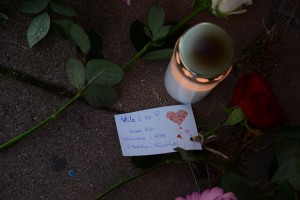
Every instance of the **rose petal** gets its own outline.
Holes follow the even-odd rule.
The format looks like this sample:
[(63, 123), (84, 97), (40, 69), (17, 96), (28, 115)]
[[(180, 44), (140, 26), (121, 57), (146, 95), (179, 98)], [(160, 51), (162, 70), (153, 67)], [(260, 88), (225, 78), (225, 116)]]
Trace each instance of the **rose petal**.
[(273, 125), (278, 122), (282, 122), (286, 120), (283, 110), (279, 102), (267, 81), (263, 77), (263, 76), (257, 73), (252, 73), (243, 75), (237, 82), (233, 92), (232, 99), (232, 103), (235, 105), (239, 105), (243, 110), (248, 121), (250, 126), (254, 128), (265, 128), (269, 126)]
[(234, 105), (239, 105), (240, 102), (244, 96), (246, 91), (247, 82), (247, 78), (245, 75), (243, 76), (239, 79), (235, 85), (233, 92), (232, 99), (233, 106)]
[(252, 4), (252, 0), (212, 0), (212, 5), (211, 7), (213, 10), (215, 14), (215, 9), (217, 9), (217, 8), (223, 13), (227, 15), (233, 14), (237, 14), (242, 13), (247, 11), (244, 9), (242, 9), (242, 5), (244, 4), (246, 5), (250, 5)]

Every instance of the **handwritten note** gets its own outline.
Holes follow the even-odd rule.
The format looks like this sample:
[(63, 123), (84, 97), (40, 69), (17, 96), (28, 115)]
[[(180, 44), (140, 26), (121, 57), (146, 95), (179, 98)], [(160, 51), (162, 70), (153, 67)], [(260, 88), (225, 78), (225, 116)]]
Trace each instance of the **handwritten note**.
[(122, 152), (124, 156), (134, 156), (147, 155), (160, 154), (174, 152), (174, 148), (179, 147), (188, 150), (201, 150), (202, 148), (200, 143), (190, 141), (190, 137), (195, 136), (198, 134), (194, 117), (192, 110), (191, 105), (177, 105), (144, 110), (130, 113), (115, 115), (115, 120), (121, 146)]

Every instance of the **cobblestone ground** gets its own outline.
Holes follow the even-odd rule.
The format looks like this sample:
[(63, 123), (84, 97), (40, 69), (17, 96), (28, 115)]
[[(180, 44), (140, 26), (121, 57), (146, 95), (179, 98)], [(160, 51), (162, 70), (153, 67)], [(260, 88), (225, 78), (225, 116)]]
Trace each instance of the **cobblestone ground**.
[[(113, 111), (95, 109), (82, 102), (77, 103), (68, 109), (58, 118), (14, 146), (0, 153), (0, 200), (41, 199), (67, 199), (78, 200), (91, 199), (111, 185), (127, 175), (136, 173), (140, 170), (130, 164), (130, 158), (122, 156), (115, 125)], [(44, 84), (28, 84), (0, 74), (0, 143), (31, 127), (49, 115), (68, 100), (73, 91), (67, 80), (64, 70), (64, 63), (68, 57), (77, 55), (76, 50), (72, 43), (62, 39), (53, 28), (47, 37), (32, 49), (29, 48), (26, 39), (26, 30), (32, 16), (22, 14), (17, 11), (24, 1), (12, 0), (5, 8), (5, 13), (11, 18), (6, 21), (0, 21), (0, 70), (6, 69), (15, 70), (36, 78)], [(247, 13), (230, 17), (226, 20), (217, 18), (207, 12), (200, 14), (191, 24), (202, 22), (213, 22), (225, 28), (233, 39), (238, 59), (244, 48), (272, 30), (272, 34), (284, 37), (275, 44), (280, 44), (276, 55), (265, 62), (269, 63), (262, 70), (259, 65), (249, 63), (240, 66), (202, 102), (192, 105), (196, 117), (209, 116), (206, 125), (211, 126), (223, 119), (220, 102), (226, 105), (230, 100), (232, 88), (242, 71), (252, 69), (261, 69), (270, 80), (275, 92), (278, 96), (291, 123), (300, 124), (300, 109), (299, 76), (300, 8), (295, 6), (298, 0), (286, 1), (274, 0), (254, 1), (254, 5), (247, 7)], [(92, 29), (98, 33), (102, 40), (102, 53), (105, 58), (120, 65), (125, 63), (135, 52), (129, 37), (129, 26), (137, 19), (146, 23), (147, 12), (155, 0), (132, 0), (131, 5), (127, 6), (121, 1), (96, 0), (78, 1), (67, 1), (79, 14), (71, 19), (86, 29)], [(177, 104), (166, 92), (163, 85), (163, 77), (168, 62), (153, 62), (137, 61), (117, 88), (120, 97), (114, 107), (125, 112)], [(197, 190), (192, 172), (187, 164), (165, 166), (120, 188), (108, 195), (105, 199), (171, 199)], [(178, 21), (191, 12), (191, 0), (177, 1), (159, 0), (166, 13), (166, 21)], [(258, 162), (270, 162), (270, 159), (262, 159)], [(258, 170), (259, 177), (265, 171)]]

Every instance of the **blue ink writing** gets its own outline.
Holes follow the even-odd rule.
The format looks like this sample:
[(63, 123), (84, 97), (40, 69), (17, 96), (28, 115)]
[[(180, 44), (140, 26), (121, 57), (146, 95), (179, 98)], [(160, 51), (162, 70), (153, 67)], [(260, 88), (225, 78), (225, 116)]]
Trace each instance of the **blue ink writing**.
[(129, 129), (129, 133), (142, 133), (142, 130)]
[(154, 134), (154, 138), (158, 138), (158, 139), (162, 138), (166, 138), (166, 135), (164, 134), (156, 133), (158, 134)]
[(175, 146), (177, 147), (182, 144), (174, 141), (173, 142), (169, 141), (167, 142), (163, 142), (165, 143), (158, 142), (154, 143), (154, 147), (159, 148), (170, 147), (174, 147)]
[(151, 127), (145, 127), (145, 131), (148, 132), (155, 131), (155, 129)]
[(146, 138), (144, 137), (135, 137), (125, 136), (127, 137), (122, 137), (123, 141), (133, 141), (146, 140)]
[(151, 120), (151, 116), (145, 116), (145, 120)]
[(127, 147), (130, 149), (130, 148), (133, 149), (146, 149), (150, 148), (150, 146), (141, 144), (139, 145), (134, 145), (136, 144), (129, 145), (129, 143)]
[(124, 123), (129, 122), (136, 122), (134, 118), (130, 116), (128, 117), (121, 117), (121, 119)]

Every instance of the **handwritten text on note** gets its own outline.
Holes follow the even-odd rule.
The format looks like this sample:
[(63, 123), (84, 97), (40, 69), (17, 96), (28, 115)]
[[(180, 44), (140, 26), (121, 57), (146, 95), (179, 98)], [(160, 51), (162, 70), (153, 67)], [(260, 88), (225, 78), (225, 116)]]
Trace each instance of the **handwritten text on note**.
[(198, 142), (194, 142), (190, 141), (190, 137), (195, 136), (198, 134), (193, 113), (192, 110), (191, 105), (177, 105), (144, 110), (130, 113), (115, 115), (115, 120), (121, 146), (122, 152), (124, 156), (132, 156), (147, 155), (160, 154), (174, 152), (173, 148), (180, 147), (187, 150), (200, 150), (202, 145)]

